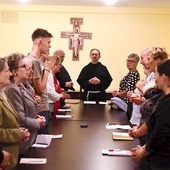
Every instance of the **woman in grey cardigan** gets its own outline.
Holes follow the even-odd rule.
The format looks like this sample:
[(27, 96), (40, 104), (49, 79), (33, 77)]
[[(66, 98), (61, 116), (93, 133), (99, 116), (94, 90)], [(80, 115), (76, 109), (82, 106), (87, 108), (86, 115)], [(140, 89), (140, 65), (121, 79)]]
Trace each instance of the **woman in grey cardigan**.
[(32, 70), (31, 67), (28, 66), (27, 59), (25, 59), (23, 54), (17, 53), (13, 53), (8, 56), (8, 65), (10, 70), (12, 74), (11, 81), (11, 83), (6, 87), (5, 92), (8, 98), (11, 102), (18, 113), (19, 117), (19, 125), (29, 129), (30, 135), (30, 136), (29, 140), (23, 143), (20, 143), (19, 150), (19, 156), (22, 157), (22, 156), (25, 152), (34, 142), (37, 135), (37, 133), (40, 128), (40, 127), (44, 125), (45, 121), (44, 117), (38, 116), (36, 110), (36, 102), (33, 95), (33, 91), (32, 91), (28, 82), (26, 82), (30, 75)]

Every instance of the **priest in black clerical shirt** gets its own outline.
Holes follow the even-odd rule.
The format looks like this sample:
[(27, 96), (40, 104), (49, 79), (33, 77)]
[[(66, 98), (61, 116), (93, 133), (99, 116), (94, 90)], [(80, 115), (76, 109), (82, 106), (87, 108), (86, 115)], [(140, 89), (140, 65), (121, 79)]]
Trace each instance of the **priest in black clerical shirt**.
[(99, 58), (101, 57), (100, 52), (98, 49), (92, 49), (90, 52), (90, 54), (91, 62), (83, 68), (78, 77), (77, 81), (82, 89), (84, 90), (83, 93), (82, 98), (83, 100), (96, 101), (106, 101), (106, 94), (105, 90), (108, 88), (112, 81), (112, 78), (106, 66), (105, 66), (99, 62)]

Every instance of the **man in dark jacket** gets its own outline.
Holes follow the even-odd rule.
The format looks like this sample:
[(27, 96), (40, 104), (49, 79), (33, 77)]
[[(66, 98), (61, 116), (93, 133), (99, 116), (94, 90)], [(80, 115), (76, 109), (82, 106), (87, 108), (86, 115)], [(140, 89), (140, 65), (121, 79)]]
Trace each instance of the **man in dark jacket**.
[(84, 90), (83, 95), (83, 100), (100, 101), (106, 101), (106, 93), (105, 91), (109, 86), (112, 81), (112, 78), (106, 66), (105, 66), (99, 62), (99, 58), (101, 57), (100, 52), (98, 49), (92, 49), (90, 52), (90, 54), (91, 62), (83, 68), (77, 80), (77, 81), (83, 90)]

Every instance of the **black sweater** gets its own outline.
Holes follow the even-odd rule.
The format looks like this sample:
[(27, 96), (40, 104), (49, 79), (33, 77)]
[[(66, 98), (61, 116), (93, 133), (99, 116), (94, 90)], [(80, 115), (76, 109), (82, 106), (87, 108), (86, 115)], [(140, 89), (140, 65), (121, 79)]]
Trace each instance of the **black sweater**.
[(155, 167), (162, 168), (170, 168), (170, 94), (164, 96), (159, 103), (151, 115), (147, 122), (148, 131), (146, 141), (146, 149), (150, 154), (148, 157), (148, 159), (151, 165)]

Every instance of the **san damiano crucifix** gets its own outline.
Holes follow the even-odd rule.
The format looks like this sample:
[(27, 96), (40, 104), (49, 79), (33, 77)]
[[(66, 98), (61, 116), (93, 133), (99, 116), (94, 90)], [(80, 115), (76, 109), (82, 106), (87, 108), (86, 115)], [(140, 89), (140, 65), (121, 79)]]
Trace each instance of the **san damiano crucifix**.
[(72, 56), (72, 60), (75, 61), (79, 61), (79, 50), (83, 50), (84, 40), (85, 39), (92, 39), (92, 33), (82, 32), (80, 30), (80, 25), (84, 24), (83, 23), (83, 18), (70, 18), (70, 24), (73, 24), (73, 31), (71, 32), (66, 32), (62, 31), (61, 34), (61, 38), (69, 38), (69, 50), (72, 50), (73, 51)]

